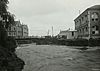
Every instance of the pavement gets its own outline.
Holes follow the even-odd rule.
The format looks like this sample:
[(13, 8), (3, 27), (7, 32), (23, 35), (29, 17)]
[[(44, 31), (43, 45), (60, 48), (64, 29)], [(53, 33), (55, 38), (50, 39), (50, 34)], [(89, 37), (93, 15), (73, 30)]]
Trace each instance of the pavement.
[(20, 58), (24, 60), (26, 65), (24, 67), (23, 71), (100, 71), (100, 47), (93, 47), (88, 49), (84, 51), (82, 51), (75, 48), (80, 48), (78, 47), (64, 46), (48, 45), (36, 45), (30, 44), (26, 44), (24, 45), (17, 48), (19, 49), (16, 49), (16, 53)]

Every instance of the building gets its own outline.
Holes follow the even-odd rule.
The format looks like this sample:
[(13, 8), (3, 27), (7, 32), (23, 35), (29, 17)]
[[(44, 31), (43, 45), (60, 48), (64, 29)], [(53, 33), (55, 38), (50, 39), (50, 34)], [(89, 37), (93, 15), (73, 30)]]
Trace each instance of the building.
[(22, 26), (20, 21), (15, 21), (16, 29), (16, 37), (22, 37), (23, 36), (22, 33)]
[(22, 25), (22, 36), (24, 37), (28, 36), (28, 26), (26, 25)]
[(60, 32), (57, 37), (60, 39), (73, 39), (77, 38), (77, 31), (75, 30), (67, 30), (65, 31), (60, 31)]
[(17, 38), (21, 38), (29, 36), (28, 35), (28, 26), (26, 25), (22, 25), (20, 21), (15, 21), (15, 24), (10, 26), (7, 30), (8, 36), (12, 36)]
[(91, 6), (93, 7), (88, 8), (82, 13), (74, 20), (75, 24), (75, 30), (77, 30), (78, 34), (78, 38), (83, 38), (87, 39), (94, 38), (100, 38), (100, 5), (94, 5), (96, 6)]
[(12, 25), (8, 28), (7, 32), (8, 30), (7, 34), (8, 32), (8, 36), (12, 36), (15, 37), (17, 33), (16, 32), (16, 26), (14, 25), (13, 27)]

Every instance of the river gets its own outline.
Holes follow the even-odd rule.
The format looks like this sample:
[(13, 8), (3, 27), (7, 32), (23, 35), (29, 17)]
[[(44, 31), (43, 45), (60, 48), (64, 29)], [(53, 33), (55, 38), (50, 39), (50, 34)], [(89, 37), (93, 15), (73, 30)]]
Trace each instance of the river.
[(27, 45), (23, 45), (17, 48), (16, 50), (16, 54), (21, 58), (24, 60), (26, 65), (24, 67), (23, 71), (100, 71), (100, 48), (98, 47), (89, 47), (89, 49), (83, 51), (79, 49), (75, 49), (77, 48), (81, 48), (80, 47), (72, 46), (65, 46), (49, 45), (39, 45), (29, 44), (25, 44)]

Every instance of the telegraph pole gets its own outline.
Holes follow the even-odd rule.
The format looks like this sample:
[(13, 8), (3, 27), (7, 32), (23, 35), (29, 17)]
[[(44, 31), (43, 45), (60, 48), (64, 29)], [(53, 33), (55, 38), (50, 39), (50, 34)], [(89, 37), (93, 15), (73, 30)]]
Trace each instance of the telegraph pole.
[(48, 29), (47, 36), (49, 36), (49, 31)]
[(52, 38), (53, 36), (53, 25), (52, 27)]
[(79, 16), (81, 12), (80, 11), (79, 9)]

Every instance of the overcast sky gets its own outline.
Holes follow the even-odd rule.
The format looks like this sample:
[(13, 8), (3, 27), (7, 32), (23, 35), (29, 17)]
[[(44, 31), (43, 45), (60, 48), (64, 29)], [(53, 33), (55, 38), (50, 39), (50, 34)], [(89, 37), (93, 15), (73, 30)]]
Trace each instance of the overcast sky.
[(67, 30), (68, 28), (72, 28), (73, 30), (74, 26), (74, 21), (73, 21), (79, 14), (79, 9), (81, 13), (87, 8), (92, 6), (95, 5), (100, 5), (100, 0), (10, 0), (9, 7), (9, 9), (11, 13), (15, 14), (16, 18), (17, 19), (24, 23), (22, 24), (27, 24), (29, 28), (29, 35), (36, 35), (34, 36), (39, 35), (39, 36), (43, 35), (47, 35), (48, 30), (50, 30), (50, 35), (51, 33), (52, 27), (53, 25), (54, 33), (55, 35), (59, 33), (60, 30)]

